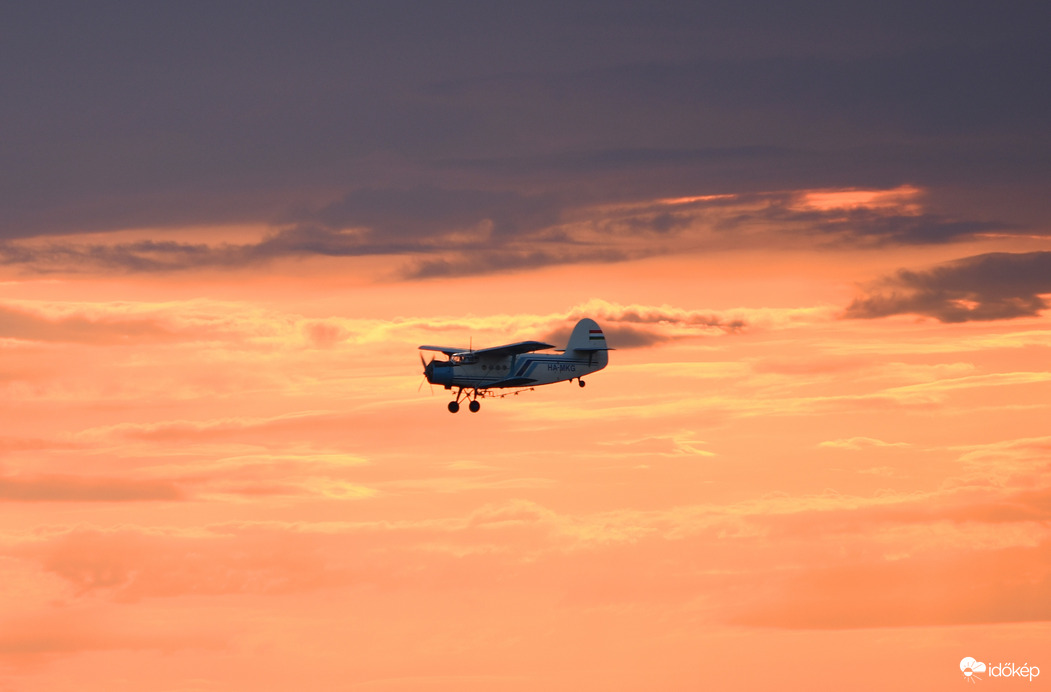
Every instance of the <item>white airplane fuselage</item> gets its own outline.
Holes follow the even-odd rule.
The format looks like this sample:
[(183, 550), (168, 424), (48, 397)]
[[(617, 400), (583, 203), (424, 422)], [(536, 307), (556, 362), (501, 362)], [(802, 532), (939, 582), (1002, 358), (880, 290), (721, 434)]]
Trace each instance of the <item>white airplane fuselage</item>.
[(567, 352), (558, 354), (546, 354), (530, 353), (493, 357), (477, 357), (472, 364), (469, 353), (465, 358), (454, 358), (447, 362), (436, 361), (428, 366), (427, 379), (431, 384), (442, 385), (446, 388), (482, 389), (535, 386), (577, 379), (604, 368), (609, 361), (606, 351), (595, 351), (579, 353)]

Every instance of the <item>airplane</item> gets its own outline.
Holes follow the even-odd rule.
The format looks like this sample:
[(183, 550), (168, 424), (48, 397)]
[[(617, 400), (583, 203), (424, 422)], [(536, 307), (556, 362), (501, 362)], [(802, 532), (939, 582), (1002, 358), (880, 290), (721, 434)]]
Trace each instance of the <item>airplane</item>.
[(448, 360), (426, 362), (421, 352), (420, 357), (426, 380), (433, 385), (442, 385), (446, 390), (457, 389), (454, 400), (449, 402), (448, 409), (452, 414), (459, 411), (461, 402), (469, 400), (469, 409), (473, 414), (480, 410), (479, 398), (499, 395), (490, 393), (491, 389), (524, 388), (577, 379), (580, 388), (585, 386), (584, 376), (605, 368), (608, 362), (608, 347), (602, 330), (594, 320), (586, 318), (578, 321), (565, 348), (557, 353), (545, 354), (535, 352), (554, 348), (553, 345), (537, 341), (526, 341), (482, 349), (468, 349), (426, 345), (418, 346), (419, 350), (436, 351), (448, 356)]

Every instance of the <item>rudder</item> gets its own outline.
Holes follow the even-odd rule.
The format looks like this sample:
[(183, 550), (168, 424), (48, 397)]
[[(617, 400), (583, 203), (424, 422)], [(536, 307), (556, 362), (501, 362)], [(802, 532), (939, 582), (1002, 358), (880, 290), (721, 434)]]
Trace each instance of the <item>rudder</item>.
[(574, 328), (571, 334), (565, 350), (570, 351), (576, 350), (583, 351), (604, 351), (609, 350), (602, 330), (594, 320), (587, 318), (580, 320)]

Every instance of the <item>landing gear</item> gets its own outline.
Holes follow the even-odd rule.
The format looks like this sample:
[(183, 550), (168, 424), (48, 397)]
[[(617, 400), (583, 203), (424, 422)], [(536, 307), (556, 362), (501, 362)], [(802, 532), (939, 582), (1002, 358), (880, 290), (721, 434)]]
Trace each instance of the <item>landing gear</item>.
[(585, 387), (586, 384), (584, 380), (578, 378), (578, 383), (581, 388)]
[(480, 410), (479, 393), (477, 389), (465, 393), (462, 387), (457, 392), (456, 399), (448, 403), (448, 409), (450, 413), (457, 413), (460, 408), (460, 402), (469, 400), (468, 408), (472, 413), (476, 413)]

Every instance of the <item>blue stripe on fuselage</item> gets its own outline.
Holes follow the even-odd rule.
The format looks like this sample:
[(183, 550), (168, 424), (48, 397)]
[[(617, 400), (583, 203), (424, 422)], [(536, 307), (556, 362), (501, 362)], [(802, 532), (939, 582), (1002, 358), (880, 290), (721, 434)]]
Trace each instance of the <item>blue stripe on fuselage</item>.
[(518, 369), (514, 376), (517, 377), (529, 377), (539, 364), (544, 363), (559, 365), (576, 365), (585, 366), (585, 364), (577, 360), (571, 359), (549, 358), (527, 358)]

